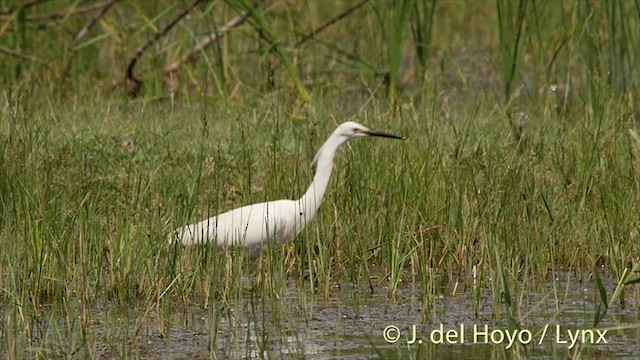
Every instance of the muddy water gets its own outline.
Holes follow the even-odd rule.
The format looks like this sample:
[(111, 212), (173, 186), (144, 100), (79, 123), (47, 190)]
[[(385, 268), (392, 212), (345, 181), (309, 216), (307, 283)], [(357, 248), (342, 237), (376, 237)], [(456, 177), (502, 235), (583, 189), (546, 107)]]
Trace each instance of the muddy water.
[(215, 304), (206, 309), (195, 307), (162, 315), (153, 309), (142, 323), (140, 312), (106, 308), (101, 310), (104, 321), (95, 323), (94, 352), (99, 357), (117, 357), (120, 350), (112, 345), (114, 337), (123, 338), (132, 337), (137, 324), (139, 328), (134, 346), (130, 348), (129, 356), (147, 358), (285, 358), (338, 359), (385, 358), (510, 358), (519, 356), (529, 358), (566, 358), (578, 355), (589, 358), (640, 358), (640, 319), (638, 313), (639, 304), (629, 295), (624, 307), (617, 304), (607, 311), (597, 328), (593, 329), (594, 318), (600, 302), (593, 283), (589, 281), (573, 281), (567, 289), (565, 278), (557, 291), (559, 298), (555, 299), (552, 284), (541, 285), (539, 292), (512, 295), (519, 300), (514, 316), (520, 322), (510, 325), (506, 301), (498, 299), (496, 305), (489, 289), (480, 291), (481, 296), (474, 296), (470, 290), (451, 296), (451, 289), (442, 289), (442, 294), (433, 296), (428, 311), (424, 313), (419, 289), (407, 286), (401, 288), (395, 301), (390, 301), (383, 286), (377, 286), (372, 296), (367, 289), (355, 290), (344, 285), (333, 289), (328, 300), (313, 294), (301, 296), (298, 284), (291, 284), (282, 296), (263, 297), (249, 294), (237, 304)]

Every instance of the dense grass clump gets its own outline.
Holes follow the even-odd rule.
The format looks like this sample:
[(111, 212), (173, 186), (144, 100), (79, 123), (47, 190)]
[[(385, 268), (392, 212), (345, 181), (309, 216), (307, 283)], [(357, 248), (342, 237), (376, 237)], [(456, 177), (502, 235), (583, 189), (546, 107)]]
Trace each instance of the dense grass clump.
[(373, 127), (410, 135), (404, 144), (367, 139), (355, 141), (338, 156), (333, 180), (318, 217), (291, 243), (271, 250), (255, 263), (239, 251), (226, 252), (211, 246), (184, 248), (167, 244), (165, 234), (172, 228), (246, 203), (301, 196), (311, 179), (313, 153), (335, 126), (331, 119), (347, 119), (350, 115), (328, 106), (302, 121), (290, 117), (283, 106), (263, 103), (254, 112), (212, 111), (209, 106), (162, 111), (162, 105), (125, 107), (110, 99), (89, 113), (86, 103), (49, 113), (24, 96), (3, 129), (2, 185), (1, 282), (7, 315), (20, 326), (35, 332), (30, 320), (49, 304), (69, 304), (68, 317), (91, 311), (99, 298), (122, 304), (140, 303), (142, 307), (185, 306), (222, 302), (230, 304), (244, 297), (245, 278), (254, 278), (264, 295), (283, 293), (287, 278), (328, 297), (334, 284), (347, 283), (376, 290), (385, 283), (392, 298), (402, 282), (416, 282), (426, 301), (443, 285), (470, 287), (476, 283), (491, 285), (498, 296), (506, 289), (526, 293), (560, 273), (576, 273), (582, 278), (603, 265), (602, 277), (627, 278), (638, 254), (636, 209), (640, 199), (635, 174), (640, 148), (634, 125), (613, 110), (597, 118), (569, 122), (554, 115), (530, 119), (516, 130), (506, 117), (483, 105), (464, 118), (433, 117), (430, 112), (408, 103), (402, 113), (382, 112), (375, 106), (366, 104), (354, 118)]

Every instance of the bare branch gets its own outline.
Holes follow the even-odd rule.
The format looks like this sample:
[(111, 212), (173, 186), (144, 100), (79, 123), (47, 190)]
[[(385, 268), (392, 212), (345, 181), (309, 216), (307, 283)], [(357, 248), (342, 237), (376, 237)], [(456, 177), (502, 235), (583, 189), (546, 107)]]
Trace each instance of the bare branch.
[(335, 23), (341, 20), (359, 8), (366, 4), (369, 0), (362, 0), (362, 1), (341, 13), (328, 21), (317, 29), (309, 33), (296, 43), (293, 47), (296, 48), (326, 29)]
[(39, 63), (43, 63), (43, 61), (33, 56), (20, 53), (12, 49), (1, 46), (0, 47), (0, 52), (22, 59), (31, 61)]
[[(102, 9), (106, 6), (110, 6), (111, 0), (105, 1), (81, 8), (79, 8), (70, 12), (66, 11), (57, 13), (50, 14), (30, 15), (26, 16), (24, 20), (30, 21), (53, 20), (60, 20), (69, 17), (77, 17), (82, 16), (93, 11)], [(4, 15), (0, 15), (0, 19), (4, 20), (10, 17), (6, 14)]]
[[(175, 85), (175, 74), (182, 64), (192, 61), (206, 48), (224, 36), (227, 32), (243, 23), (248, 18), (249, 13), (245, 11), (232, 19), (224, 26), (219, 29), (215, 32), (207, 35), (194, 47), (190, 51), (183, 55), (180, 59), (170, 63), (163, 69), (163, 76), (166, 88), (174, 89), (178, 86)], [(168, 84), (174, 84), (171, 86)]]
[(129, 62), (126, 73), (127, 77), (131, 82), (132, 87), (128, 92), (130, 97), (135, 97), (139, 95), (143, 83), (141, 79), (134, 74), (134, 68), (138, 61), (147, 49), (155, 42), (165, 35), (197, 5), (203, 0), (195, 0), (172, 21), (168, 24), (145, 43), (139, 47)]
[(103, 4), (103, 6), (97, 14), (92, 18), (86, 24), (75, 37), (74, 41), (69, 48), (69, 57), (64, 69), (63, 73), (61, 77), (60, 83), (63, 84), (68, 76), (71, 66), (72, 58), (71, 54), (73, 50), (79, 43), (90, 31), (98, 22), (98, 20), (106, 14), (111, 7), (115, 4), (117, 0), (109, 0), (108, 2)]
[[(25, 2), (21, 5), (21, 10), (23, 10), (45, 2), (50, 1), (51, 0), (33, 0)], [(5, 15), (11, 14), (12, 13), (18, 9), (14, 7), (10, 7), (0, 10), (0, 14)]]

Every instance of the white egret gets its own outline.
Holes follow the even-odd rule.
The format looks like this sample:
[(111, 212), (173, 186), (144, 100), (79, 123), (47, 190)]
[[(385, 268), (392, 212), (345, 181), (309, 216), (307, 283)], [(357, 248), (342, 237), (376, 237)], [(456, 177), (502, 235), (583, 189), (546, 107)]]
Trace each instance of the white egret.
[(358, 137), (370, 136), (385, 137), (403, 140), (407, 138), (391, 134), (372, 130), (355, 122), (345, 122), (338, 127), (321, 147), (315, 157), (316, 171), (313, 181), (303, 196), (297, 200), (279, 200), (244, 206), (207, 219), (195, 224), (188, 225), (173, 231), (168, 237), (170, 243), (177, 242), (188, 245), (215, 241), (218, 246), (245, 246), (251, 256), (257, 256), (267, 244), (282, 244), (296, 236), (316, 214), (324, 196), (330, 179), (334, 158), (338, 148), (344, 143), (351, 139)]

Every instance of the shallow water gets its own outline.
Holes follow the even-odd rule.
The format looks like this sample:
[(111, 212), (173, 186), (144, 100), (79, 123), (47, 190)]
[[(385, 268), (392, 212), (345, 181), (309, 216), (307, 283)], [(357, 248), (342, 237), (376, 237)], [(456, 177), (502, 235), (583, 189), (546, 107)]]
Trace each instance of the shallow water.
[[(118, 307), (106, 301), (94, 306), (90, 315), (91, 321), (85, 335), (76, 330), (61, 330), (75, 327), (56, 319), (56, 310), (46, 311), (35, 331), (35, 341), (27, 346), (24, 356), (28, 358), (37, 353), (49, 356), (85, 357), (80, 350), (85, 340), (92, 345), (91, 354), (97, 358), (119, 358), (123, 357), (173, 359), (236, 358), (308, 358), (313, 359), (412, 358), (572, 358), (578, 355), (589, 358), (640, 358), (640, 321), (637, 298), (629, 295), (624, 306), (617, 304), (608, 310), (595, 330), (592, 325), (600, 302), (593, 281), (574, 279), (556, 279), (556, 291), (552, 291), (554, 282), (544, 282), (535, 292), (512, 294), (517, 325), (509, 323), (508, 307), (504, 299), (498, 299), (495, 305), (490, 289), (457, 288), (457, 295), (452, 295), (452, 288), (440, 288), (441, 293), (429, 297), (429, 303), (425, 312), (419, 287), (406, 285), (399, 288), (395, 300), (390, 300), (383, 285), (374, 286), (373, 294), (366, 288), (354, 289), (347, 284), (333, 287), (327, 299), (301, 289), (298, 282), (288, 284), (282, 295), (262, 296), (259, 290), (251, 290), (251, 281), (247, 281), (247, 292), (234, 303), (216, 303), (205, 309), (195, 306), (158, 308), (154, 305), (145, 309)], [(608, 283), (607, 288), (611, 293), (616, 284)]]
[[(301, 297), (297, 283), (287, 287), (283, 296), (266, 298), (248, 295), (237, 304), (228, 306), (216, 304), (205, 310), (194, 306), (171, 314), (167, 325), (153, 309), (140, 328), (136, 344), (128, 354), (144, 358), (287, 358), (336, 359), (433, 357), (442, 358), (510, 358), (517, 355), (529, 358), (548, 358), (582, 356), (604, 358), (640, 358), (640, 321), (637, 302), (628, 298), (624, 307), (617, 305), (609, 310), (595, 330), (592, 326), (599, 302), (593, 283), (576, 281), (567, 289), (564, 279), (560, 299), (556, 300), (551, 293), (529, 293), (519, 301), (515, 317), (521, 322), (516, 326), (510, 325), (507, 316), (508, 308), (503, 300), (498, 306), (500, 313), (494, 313), (493, 301), (488, 290), (478, 298), (468, 293), (434, 295), (427, 314), (427, 321), (423, 324), (424, 311), (419, 289), (408, 286), (400, 288), (395, 302), (388, 299), (385, 287), (376, 287), (372, 296), (368, 289), (354, 290), (344, 285), (333, 290), (327, 300), (314, 294)], [(115, 321), (113, 314), (122, 311), (108, 308), (101, 310), (111, 322), (116, 321), (119, 337), (133, 334), (136, 323), (142, 316), (139, 311), (121, 312)], [(106, 333), (104, 323), (96, 322), (94, 354), (104, 357), (116, 356)]]

